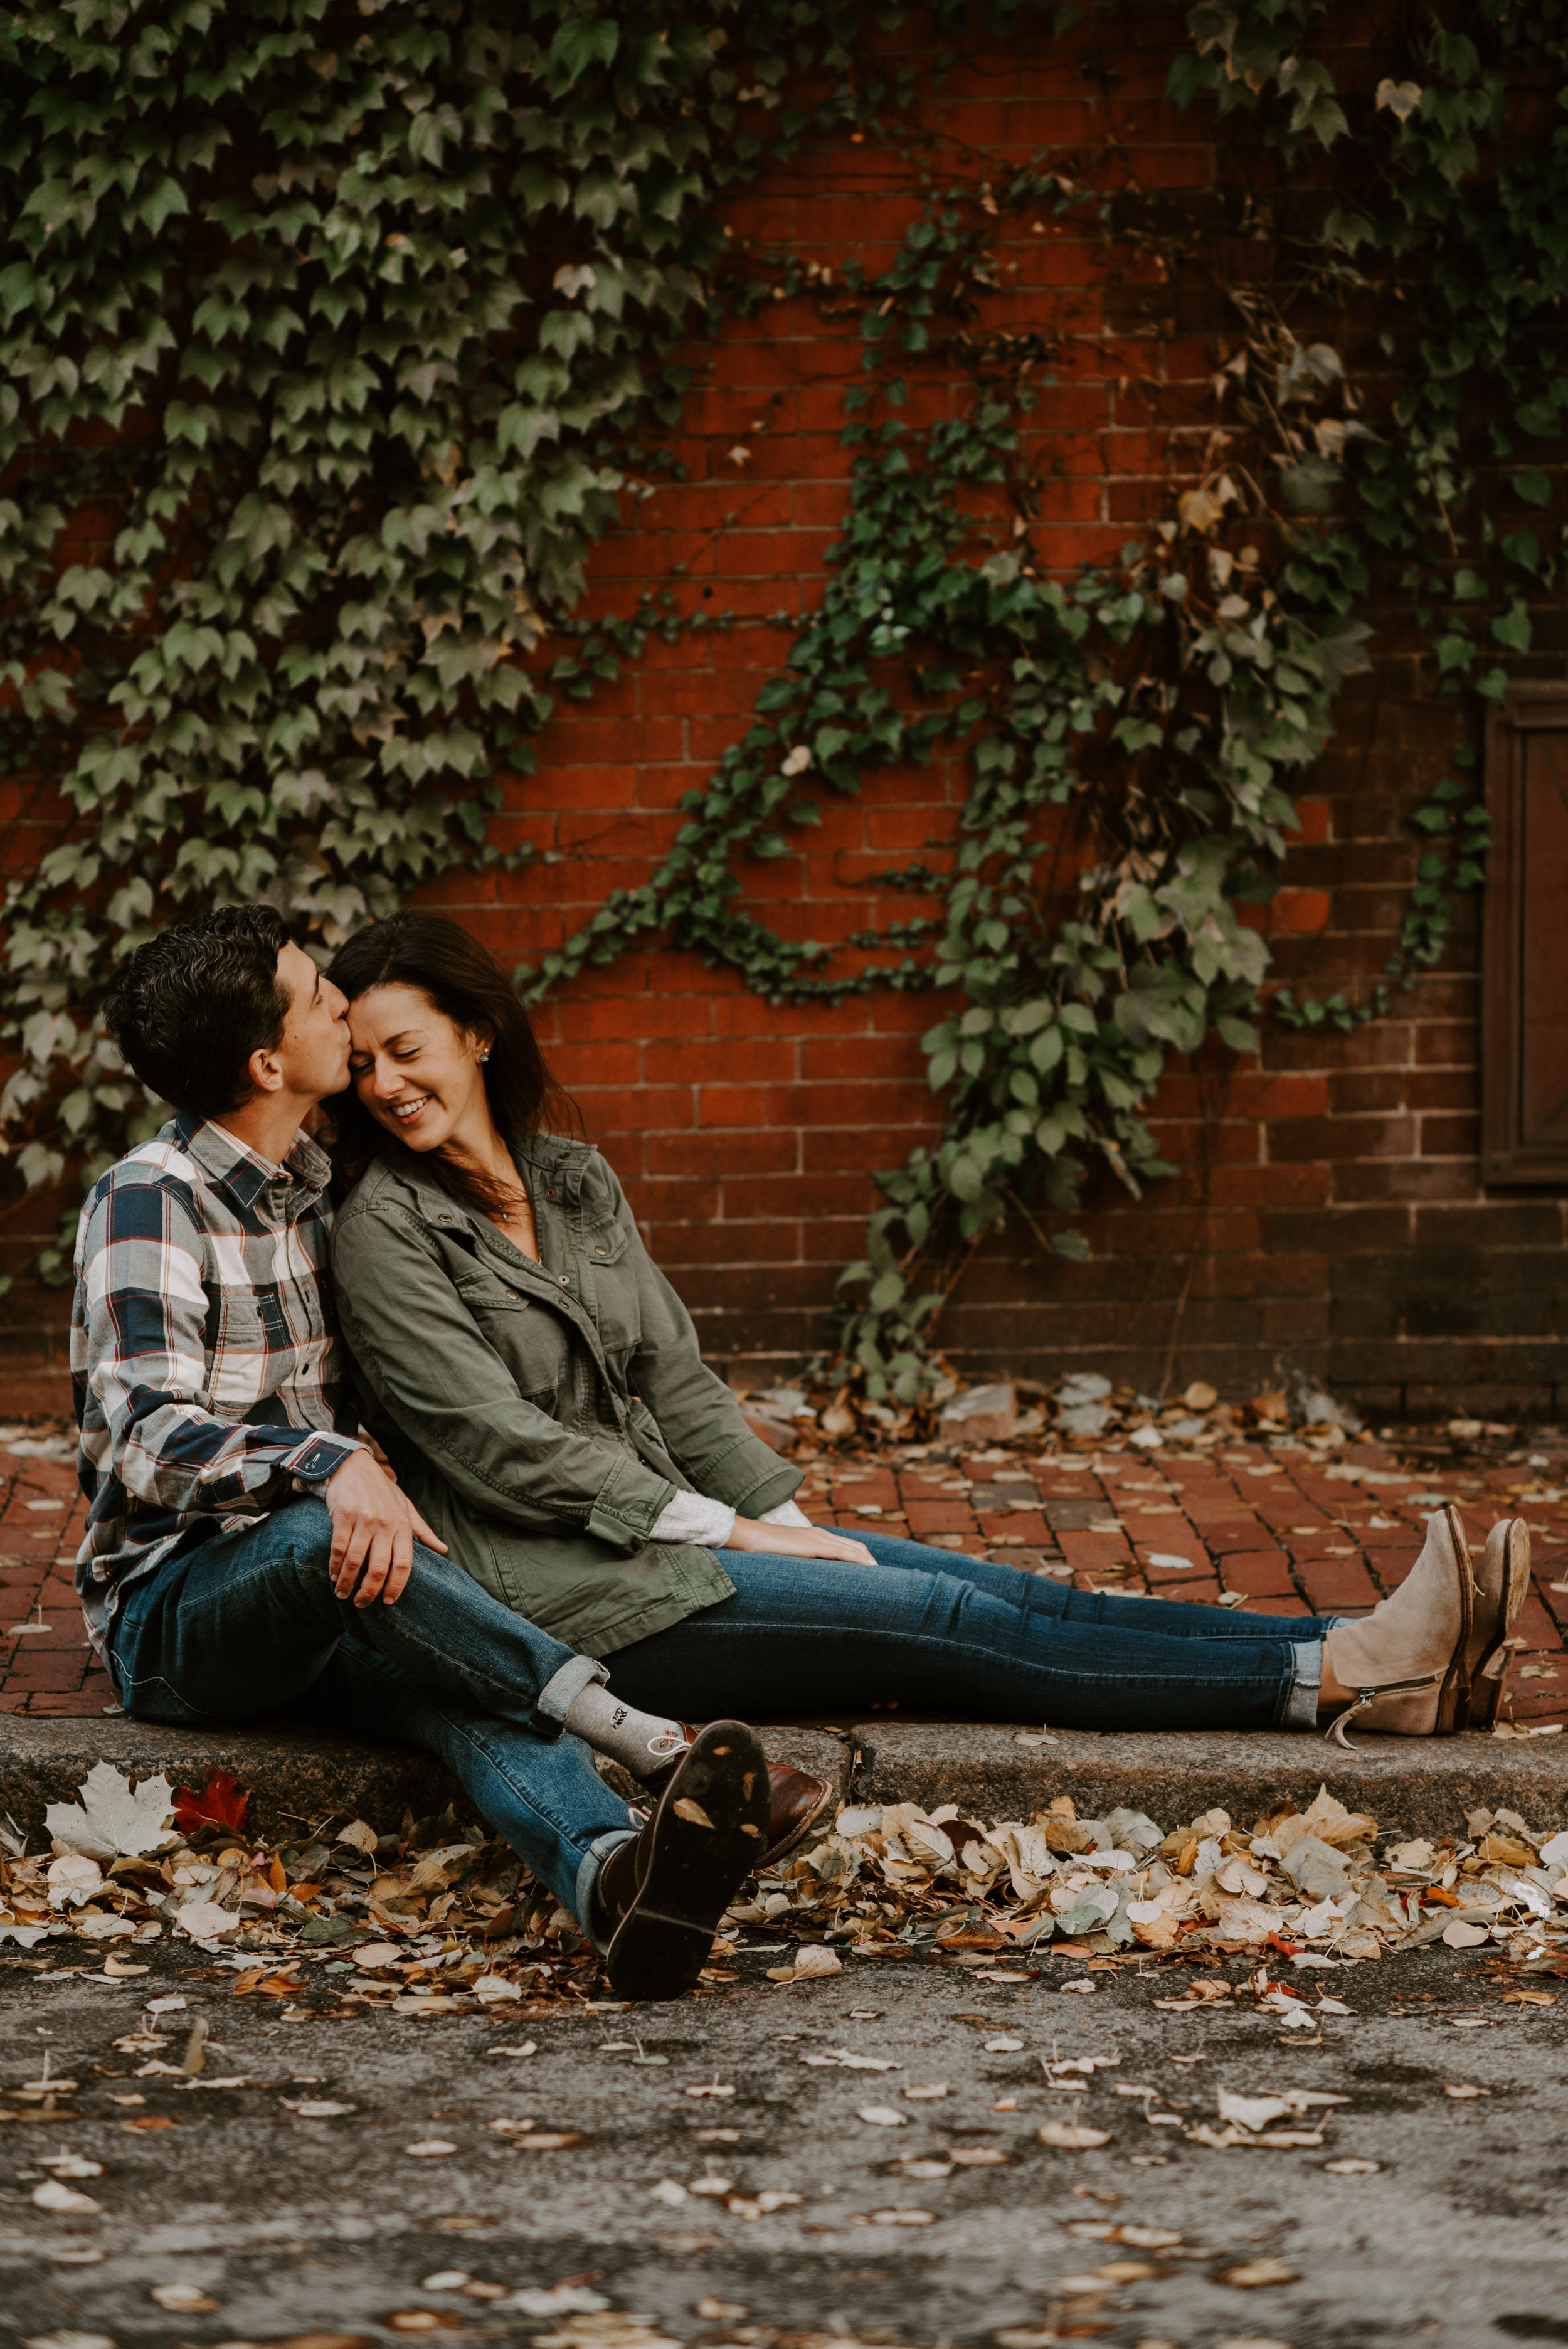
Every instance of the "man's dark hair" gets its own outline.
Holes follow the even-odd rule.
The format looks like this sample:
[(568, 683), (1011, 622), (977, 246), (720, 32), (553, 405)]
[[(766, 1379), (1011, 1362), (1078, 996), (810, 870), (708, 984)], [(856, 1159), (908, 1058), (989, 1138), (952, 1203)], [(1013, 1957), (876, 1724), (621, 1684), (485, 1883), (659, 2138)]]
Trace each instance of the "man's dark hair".
[(239, 1106), (251, 1092), (248, 1064), (253, 1052), (277, 1045), (291, 1005), (290, 992), (277, 974), (279, 951), (291, 941), (288, 925), (276, 910), (264, 905), (221, 906), (196, 921), (170, 926), (134, 949), (117, 970), (106, 1008), (107, 1022), (128, 1064), (149, 1089), (177, 1108), (216, 1118)]

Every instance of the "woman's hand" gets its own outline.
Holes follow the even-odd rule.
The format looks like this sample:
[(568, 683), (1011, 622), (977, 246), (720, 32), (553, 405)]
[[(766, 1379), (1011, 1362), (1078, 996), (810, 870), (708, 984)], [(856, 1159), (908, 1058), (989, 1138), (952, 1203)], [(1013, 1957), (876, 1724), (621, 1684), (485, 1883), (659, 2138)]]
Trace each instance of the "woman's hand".
[(863, 1543), (811, 1526), (799, 1526), (737, 1518), (724, 1547), (788, 1557), (833, 1559), (844, 1562), (874, 1565), (875, 1559)]

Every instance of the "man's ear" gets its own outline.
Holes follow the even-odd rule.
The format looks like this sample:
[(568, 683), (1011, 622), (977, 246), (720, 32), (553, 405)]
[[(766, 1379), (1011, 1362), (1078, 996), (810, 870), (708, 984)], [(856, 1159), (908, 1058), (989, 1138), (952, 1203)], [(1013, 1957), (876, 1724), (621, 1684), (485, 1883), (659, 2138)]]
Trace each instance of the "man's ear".
[(260, 1048), (252, 1053), (247, 1063), (247, 1073), (253, 1099), (257, 1094), (271, 1094), (282, 1090), (284, 1079), (276, 1047)]

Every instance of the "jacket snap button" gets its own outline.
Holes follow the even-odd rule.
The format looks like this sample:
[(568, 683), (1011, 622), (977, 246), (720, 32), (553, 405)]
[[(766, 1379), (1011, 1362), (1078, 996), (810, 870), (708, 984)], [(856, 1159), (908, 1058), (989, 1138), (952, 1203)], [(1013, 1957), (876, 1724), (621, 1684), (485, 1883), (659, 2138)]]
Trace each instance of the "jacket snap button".
[(603, 1256), (606, 1250), (603, 1245), (596, 1245), (595, 1249), (595, 1253)]
[(559, 1277), (561, 1285), (565, 1286), (570, 1286), (570, 1277), (566, 1275), (562, 1275)]

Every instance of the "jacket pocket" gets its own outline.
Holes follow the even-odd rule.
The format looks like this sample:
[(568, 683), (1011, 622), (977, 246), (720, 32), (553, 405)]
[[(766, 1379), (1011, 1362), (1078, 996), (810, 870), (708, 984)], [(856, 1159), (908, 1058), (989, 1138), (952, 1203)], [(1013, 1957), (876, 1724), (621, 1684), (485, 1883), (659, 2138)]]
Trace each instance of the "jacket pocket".
[(641, 1337), (640, 1300), (635, 1273), (635, 1258), (629, 1257), (629, 1234), (616, 1222), (587, 1229), (581, 1243), (583, 1257), (592, 1278), (596, 1308), (595, 1319), (605, 1353), (611, 1357), (634, 1347)]
[(480, 1272), (456, 1282), (457, 1292), (486, 1340), (498, 1354), (521, 1392), (531, 1401), (549, 1406), (568, 1373), (570, 1335), (560, 1315)]

